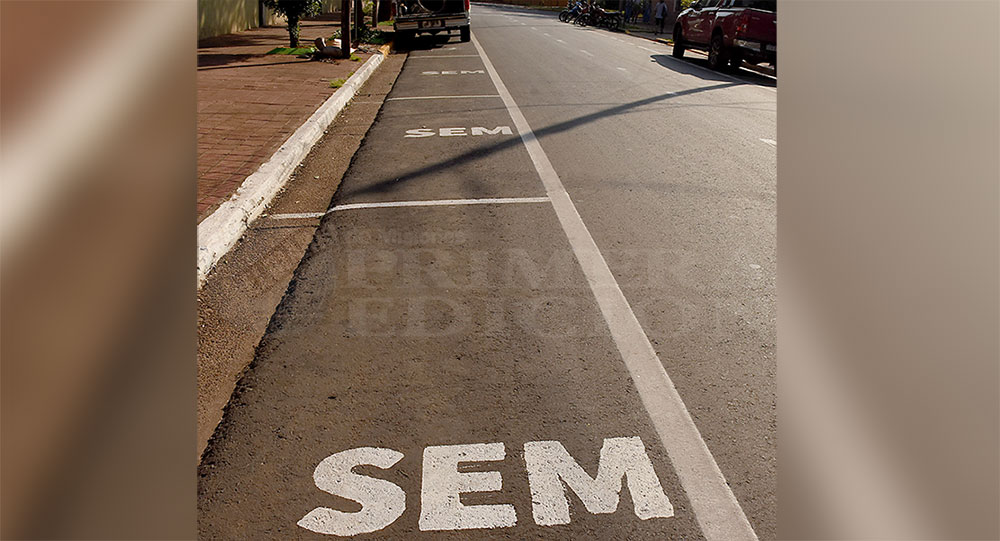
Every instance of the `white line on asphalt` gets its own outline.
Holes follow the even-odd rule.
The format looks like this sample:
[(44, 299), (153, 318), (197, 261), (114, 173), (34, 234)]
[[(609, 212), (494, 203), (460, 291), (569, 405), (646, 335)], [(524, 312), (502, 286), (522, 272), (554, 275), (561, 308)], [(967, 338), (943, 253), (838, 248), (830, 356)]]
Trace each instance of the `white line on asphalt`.
[(410, 59), (416, 59), (439, 58), (467, 58), (478, 57), (478, 55), (428, 55), (412, 56), (412, 55), (407, 58)]
[(627, 72), (627, 69), (622, 67), (617, 67), (618, 70), (625, 72)]
[(759, 140), (765, 143), (776, 147), (777, 143), (776, 141), (772, 139), (760, 138)]
[(535, 27), (530, 27), (531, 30), (537, 31), (538, 29)]
[(643, 46), (638, 46), (639, 48), (649, 52), (655, 53), (658, 52), (654, 50)]
[(580, 53), (581, 52), (588, 55), (592, 57), (595, 56), (594, 54), (582, 49), (580, 49)]
[(700, 434), (682, 400), (575, 206), (534, 133), (474, 34), (471, 41), (482, 57), (484, 65), (503, 100), (545, 188), (564, 231), (585, 275), (622, 358), (628, 369), (642, 401), (677, 473), (704, 536), (710, 541), (726, 541), (757, 540), (757, 537)]
[(557, 42), (564, 44), (567, 43), (564, 40), (560, 39), (556, 39)]
[(544, 33), (543, 31), (543, 35), (551, 37), (551, 34), (547, 33)]
[(325, 212), (278, 214), (270, 215), (270, 218), (278, 220), (304, 218), (319, 218), (331, 212), (360, 209), (379, 208), (413, 207), (448, 206), (503, 204), (538, 203), (549, 202), (549, 197), (513, 197), (509, 198), (456, 199), (442, 200), (424, 200), (357, 203), (336, 206)]
[(411, 100), (443, 99), (479, 98), (499, 98), (499, 95), (449, 95), (445, 96), (426, 96), (404, 97), (387, 98), (386, 101)]

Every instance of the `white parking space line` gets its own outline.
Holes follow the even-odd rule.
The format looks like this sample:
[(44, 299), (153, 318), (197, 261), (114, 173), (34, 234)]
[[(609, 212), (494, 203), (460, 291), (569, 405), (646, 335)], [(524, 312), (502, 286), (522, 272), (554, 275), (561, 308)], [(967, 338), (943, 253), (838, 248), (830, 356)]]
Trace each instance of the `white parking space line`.
[(387, 98), (386, 101), (420, 100), (439, 99), (449, 99), (482, 98), (499, 98), (499, 95), (450, 95), (448, 96), (423, 96), (401, 97)]
[(534, 133), (474, 34), (472, 41), (507, 108), (551, 201), (552, 206), (591, 288), (614, 341), (691, 504), (695, 517), (708, 541), (756, 541), (757, 537), (693, 421), (679, 394), (663, 366), (589, 231)]
[(451, 206), (505, 204), (545, 203), (549, 201), (548, 196), (538, 197), (488, 198), (474, 199), (424, 200), (357, 203), (336, 206), (324, 212), (277, 214), (272, 215), (268, 217), (278, 220), (288, 219), (319, 218), (329, 213), (349, 210), (379, 208)]
[(595, 56), (594, 54), (582, 49), (580, 49), (580, 53), (581, 52), (592, 57)]
[(763, 142), (772, 146), (777, 146), (777, 142), (776, 141), (772, 139), (760, 138), (759, 140)]

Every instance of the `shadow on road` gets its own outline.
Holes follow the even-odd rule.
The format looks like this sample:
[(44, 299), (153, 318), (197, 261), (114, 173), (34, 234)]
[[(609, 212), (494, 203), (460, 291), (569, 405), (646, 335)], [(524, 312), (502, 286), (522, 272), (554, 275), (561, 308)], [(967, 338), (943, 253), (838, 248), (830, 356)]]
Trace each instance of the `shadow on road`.
[(716, 72), (709, 67), (707, 58), (698, 58), (686, 56), (680, 60), (669, 55), (656, 54), (649, 57), (654, 61), (664, 67), (676, 72), (692, 75), (705, 80), (718, 81), (732, 81), (733, 77), (751, 84), (775, 88), (777, 84), (775, 79), (744, 69), (731, 73), (727, 76)]
[[(514, 137), (488, 147), (474, 149), (449, 159), (424, 166), (401, 175), (386, 179), (360, 189), (338, 192), (334, 198), (335, 202), (354, 195), (386, 193), (401, 183), (407, 182), (441, 169), (457, 166), (467, 161), (484, 157), (504, 149), (521, 144), (521, 137)], [(744, 84), (727, 80), (723, 83), (675, 92), (667, 93), (615, 106), (559, 123), (533, 132), (535, 137), (539, 140), (546, 136), (565, 131), (603, 118), (620, 114), (639, 107), (682, 96), (737, 86)]]

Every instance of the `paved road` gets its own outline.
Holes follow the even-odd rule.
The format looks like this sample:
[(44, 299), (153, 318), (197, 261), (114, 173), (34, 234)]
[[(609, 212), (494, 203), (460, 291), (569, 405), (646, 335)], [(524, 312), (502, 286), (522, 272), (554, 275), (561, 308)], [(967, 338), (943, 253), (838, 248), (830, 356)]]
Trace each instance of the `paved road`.
[(773, 539), (776, 508), (775, 314), (776, 92), (769, 80), (747, 71), (736, 76), (713, 74), (693, 60), (672, 60), (668, 47), (629, 36), (560, 24), (552, 14), (474, 6), (472, 43), (423, 41), (410, 54), (385, 104), (357, 154), (203, 460), (199, 491), (200, 535), (210, 539), (323, 538), (347, 534), (366, 538)]

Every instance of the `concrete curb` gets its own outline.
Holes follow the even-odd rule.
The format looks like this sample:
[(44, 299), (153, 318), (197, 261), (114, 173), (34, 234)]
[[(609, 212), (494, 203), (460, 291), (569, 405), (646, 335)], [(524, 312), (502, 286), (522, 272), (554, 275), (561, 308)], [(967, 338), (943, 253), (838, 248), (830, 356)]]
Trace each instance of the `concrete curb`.
[(232, 196), (197, 226), (197, 266), (199, 289), (216, 263), (234, 246), (253, 220), (257, 218), (285, 184), (296, 167), (321, 137), (328, 127), (385, 58), (385, 52), (380, 52), (371, 57), (290, 136), (273, 155), (252, 174), (248, 176)]

